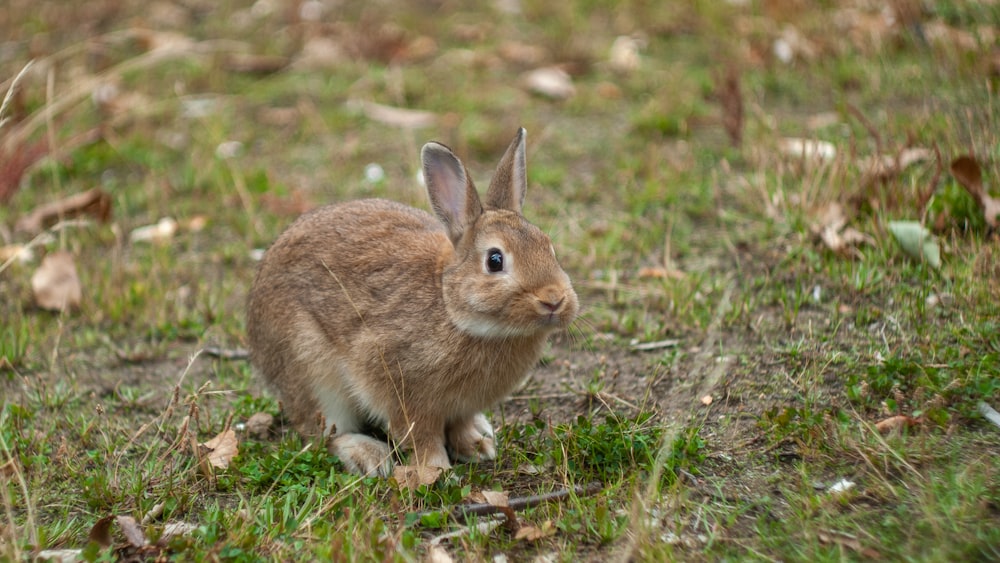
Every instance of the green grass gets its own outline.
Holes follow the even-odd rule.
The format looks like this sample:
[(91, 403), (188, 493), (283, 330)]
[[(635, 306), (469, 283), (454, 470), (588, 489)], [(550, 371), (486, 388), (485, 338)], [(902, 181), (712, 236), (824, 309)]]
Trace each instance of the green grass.
[[(1000, 169), (998, 82), (981, 31), (1000, 27), (1000, 10), (991, 3), (940, 2), (924, 8), (916, 23), (870, 33), (883, 16), (854, 3), (776, 8), (770, 3), (522, 2), (520, 15), (488, 5), (319, 3), (321, 22), (230, 1), (197, 8), (183, 2), (163, 25), (146, 3), (123, 0), (104, 13), (93, 2), (13, 3), (0, 27), (8, 43), (0, 55), (0, 78), (10, 79), (35, 57), (4, 117), (0, 145), (36, 116), (27, 143), (53, 141), (58, 158), (42, 160), (21, 177), (0, 166), (18, 190), (0, 209), (2, 245), (33, 241), (12, 226), (37, 206), (97, 186), (111, 195), (112, 221), (65, 225), (34, 241), (34, 260), (3, 265), (0, 282), (0, 560), (19, 560), (48, 549), (79, 549), (88, 561), (136, 555), (117, 527), (110, 548), (88, 541), (88, 533), (103, 516), (133, 516), (151, 543), (143, 554), (177, 560), (420, 560), (435, 537), (461, 528), (449, 511), (479, 490), (505, 491), (517, 498), (600, 482), (598, 494), (573, 496), (518, 512), (520, 523), (543, 531), (538, 540), (517, 540), (511, 525), (467, 532), (440, 545), (455, 559), (574, 560), (991, 560), (1000, 557), (1000, 432), (976, 411), (981, 400), (1000, 408), (1000, 249), (974, 201), (947, 171), (952, 158), (969, 153), (980, 161), (987, 190), (996, 195)], [(251, 252), (265, 247), (303, 210), (324, 203), (374, 195), (426, 207), (416, 176), (420, 144), (433, 138), (453, 146), (482, 186), (516, 126), (529, 130), (527, 216), (548, 232), (582, 299), (583, 316), (567, 335), (556, 338), (522, 390), (492, 412), (501, 445), (496, 463), (457, 466), (432, 485), (402, 490), (394, 480), (354, 478), (323, 446), (282, 427), (279, 405), (242, 361), (195, 355), (208, 346), (244, 347), (244, 303), (256, 264)], [(85, 78), (143, 58), (158, 36), (117, 34), (137, 22), (203, 42), (197, 50), (108, 77), (122, 95), (115, 106), (98, 108), (89, 95), (73, 96)], [(59, 249), (73, 254), (83, 290), (80, 309), (60, 314), (41, 310), (32, 301), (31, 277), (42, 255)], [(333, 65), (256, 74), (232, 70), (231, 51), (299, 58), (304, 46), (319, 35), (342, 43)], [(919, 219), (936, 230), (944, 264), (937, 272), (905, 256), (885, 225)], [(827, 249), (814, 232), (819, 212), (832, 201), (842, 205), (848, 224), (872, 239), (846, 255)], [(562, 102), (531, 95), (518, 82), (524, 70), (557, 63), (570, 71), (578, 94)], [(356, 110), (355, 100), (431, 111), (441, 117), (434, 127), (411, 130), (373, 121)], [(738, 69), (743, 106), (743, 144), (732, 146), (723, 128), (718, 79), (731, 67)], [(879, 180), (868, 177), (864, 159), (911, 146), (928, 147), (941, 155)], [(207, 470), (197, 448), (229, 425), (238, 429), (239, 453), (225, 469)], [(839, 154), (825, 163), (780, 154), (782, 137), (808, 137), (834, 143)], [(612, 69), (606, 54), (617, 35), (632, 35), (642, 44), (640, 68), (630, 73)], [(167, 242), (131, 242), (129, 232), (168, 216), (182, 226)], [(809, 47), (786, 65), (772, 51), (787, 25), (797, 29)], [(252, 436), (239, 426), (260, 411), (280, 422), (265, 436)], [(914, 424), (882, 435), (874, 424), (900, 414)], [(670, 339), (677, 345), (649, 352), (631, 352), (630, 344)], [(71, 139), (98, 126), (102, 139), (78, 146)], [(364, 179), (370, 162), (386, 171), (381, 183)], [(159, 540), (174, 523), (191, 525), (186, 533)], [(234, 140), (241, 148), (228, 158), (217, 149)], [(829, 488), (844, 478), (855, 486), (839, 494)]]

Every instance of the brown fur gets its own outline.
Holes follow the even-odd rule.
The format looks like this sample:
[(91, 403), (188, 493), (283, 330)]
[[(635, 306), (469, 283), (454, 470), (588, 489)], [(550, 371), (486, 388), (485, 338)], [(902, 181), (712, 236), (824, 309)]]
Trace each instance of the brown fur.
[[(257, 372), (275, 389), (290, 419), (306, 432), (321, 413), (333, 425), (336, 409), (323, 402), (342, 404), (360, 419), (386, 426), (396, 441), (415, 452), (417, 463), (448, 467), (447, 445), (460, 460), (494, 456), (491, 431), (477, 430), (476, 415), (509, 394), (537, 361), (548, 333), (571, 323), (579, 307), (569, 279), (556, 262), (549, 239), (519, 213), (524, 194), (524, 138), (522, 129), (501, 161), (483, 205), (459, 160), (443, 145), (428, 143), (422, 154), (431, 202), (437, 216), (387, 200), (361, 200), (323, 207), (301, 217), (283, 233), (265, 255), (249, 295), (247, 323), (252, 362)], [(503, 250), (507, 272), (487, 273), (484, 256), (491, 247)], [(369, 453), (365, 459), (347, 460), (348, 465), (363, 473), (383, 467)], [(357, 433), (361, 427), (347, 421), (338, 433)], [(335, 451), (341, 457), (372, 448)]]

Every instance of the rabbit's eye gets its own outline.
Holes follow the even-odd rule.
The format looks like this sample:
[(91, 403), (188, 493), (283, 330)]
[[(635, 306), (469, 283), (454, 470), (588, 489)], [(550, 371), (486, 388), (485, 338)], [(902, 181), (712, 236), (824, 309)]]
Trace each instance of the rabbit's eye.
[(493, 248), (487, 251), (486, 256), (486, 264), (488, 271), (493, 273), (502, 271), (504, 264), (502, 252), (499, 249)]

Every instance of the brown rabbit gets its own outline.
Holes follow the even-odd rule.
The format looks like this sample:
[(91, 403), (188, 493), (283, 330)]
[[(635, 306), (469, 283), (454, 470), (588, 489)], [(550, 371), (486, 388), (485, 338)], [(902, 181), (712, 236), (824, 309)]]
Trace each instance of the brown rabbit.
[(520, 129), (500, 162), (482, 203), (464, 165), (444, 144), (427, 142), (421, 153), (425, 181), (435, 216), (389, 200), (371, 199), (326, 206), (301, 216), (282, 234), (264, 256), (249, 295), (247, 325), (252, 365), (277, 393), (289, 418), (303, 431), (334, 432), (330, 450), (353, 472), (388, 474), (392, 466), (389, 445), (361, 432), (374, 425), (386, 428), (396, 442), (414, 451), (415, 464), (449, 468), (449, 455), (462, 462), (496, 457), (493, 429), (482, 412), (512, 392), (538, 360), (548, 333), (567, 326), (578, 312), (578, 300), (567, 275), (558, 264), (550, 239), (520, 214), (526, 190), (525, 129)]

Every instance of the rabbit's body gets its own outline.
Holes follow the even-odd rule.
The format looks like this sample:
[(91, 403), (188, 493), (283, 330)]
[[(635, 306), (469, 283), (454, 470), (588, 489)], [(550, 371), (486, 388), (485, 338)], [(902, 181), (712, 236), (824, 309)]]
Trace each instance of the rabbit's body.
[[(376, 199), (355, 201), (319, 208), (294, 222), (266, 253), (250, 293), (247, 324), (253, 366), (277, 392), (290, 419), (306, 432), (334, 430), (333, 450), (352, 470), (388, 472), (388, 445), (359, 433), (370, 425), (384, 426), (399, 443), (414, 449), (418, 464), (449, 467), (446, 446), (458, 460), (475, 460), (495, 457), (492, 429), (481, 412), (509, 394), (539, 358), (548, 333), (571, 322), (578, 305), (569, 280), (556, 263), (547, 237), (519, 214), (522, 191), (505, 200), (493, 186), (504, 181), (503, 162), (523, 159), (523, 135), (518, 136), (501, 165), (482, 208), (459, 160), (443, 145), (428, 144), (423, 157), (429, 192), (439, 217), (390, 201)], [(492, 272), (482, 255), (500, 251), (507, 260), (506, 270)], [(517, 201), (516, 209), (492, 208), (490, 193), (497, 202)], [(508, 183), (523, 186), (516, 170)]]

